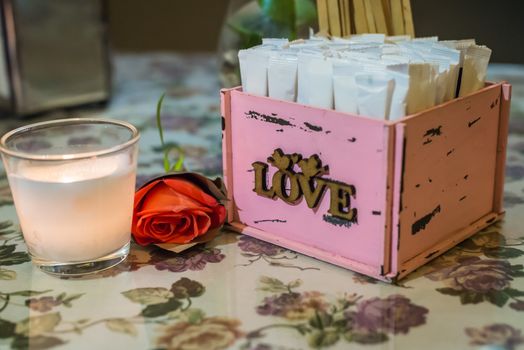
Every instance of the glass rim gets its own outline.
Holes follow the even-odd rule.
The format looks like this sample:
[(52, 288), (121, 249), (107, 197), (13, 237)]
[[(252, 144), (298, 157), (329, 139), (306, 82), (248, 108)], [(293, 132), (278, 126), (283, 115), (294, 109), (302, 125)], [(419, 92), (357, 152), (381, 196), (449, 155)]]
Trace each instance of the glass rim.
[[(106, 155), (118, 152), (131, 146), (139, 140), (140, 136), (138, 129), (133, 125), (127, 122), (119, 120), (102, 118), (66, 118), (39, 122), (19, 127), (5, 133), (0, 139), (0, 152), (13, 157), (29, 160), (56, 161), (82, 159)], [(42, 154), (35, 154), (28, 152), (16, 151), (7, 147), (6, 142), (12, 137), (18, 134), (25, 132), (42, 129), (52, 126), (69, 125), (75, 124), (108, 124), (120, 126), (129, 129), (131, 133), (131, 138), (127, 141), (101, 150), (86, 152), (48, 155)]]

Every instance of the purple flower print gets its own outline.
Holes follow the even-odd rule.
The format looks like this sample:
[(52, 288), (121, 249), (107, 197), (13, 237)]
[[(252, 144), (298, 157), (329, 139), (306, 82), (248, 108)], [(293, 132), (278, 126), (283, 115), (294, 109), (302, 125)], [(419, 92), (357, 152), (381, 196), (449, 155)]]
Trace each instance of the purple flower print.
[(155, 268), (158, 270), (168, 270), (172, 272), (181, 272), (189, 270), (196, 271), (202, 270), (206, 267), (207, 263), (220, 263), (225, 257), (218, 248), (210, 249), (196, 248), (185, 252), (178, 256), (161, 259), (161, 261), (157, 254), (155, 261)]
[(261, 254), (268, 256), (274, 256), (282, 253), (283, 249), (270, 243), (264, 242), (254, 238), (247, 236), (242, 236), (239, 241), (238, 245), (241, 250), (247, 253), (250, 253), (258, 255)]
[(397, 334), (400, 333), (407, 334), (411, 327), (419, 326), (426, 323), (426, 314), (429, 312), (427, 308), (413, 304), (409, 299), (401, 295), (392, 295), (384, 299), (378, 297), (365, 300), (359, 303), (356, 312), (348, 312), (346, 316), (357, 332), (358, 331), (375, 333), (380, 332)]
[(465, 331), (470, 338), (470, 345), (483, 345), (494, 346), (498, 349), (514, 350), (519, 345), (524, 343), (524, 338), (521, 331), (507, 324), (500, 323), (502, 324), (491, 324), (480, 329), (474, 328), (466, 328)]

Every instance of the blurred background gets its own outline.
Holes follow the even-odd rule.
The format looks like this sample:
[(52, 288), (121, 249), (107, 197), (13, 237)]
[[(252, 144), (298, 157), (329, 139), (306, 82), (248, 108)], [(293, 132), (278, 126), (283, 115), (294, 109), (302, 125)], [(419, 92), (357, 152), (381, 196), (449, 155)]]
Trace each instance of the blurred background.
[[(110, 40), (113, 48), (120, 51), (182, 51), (189, 52), (216, 51), (222, 26), (228, 12), (229, 0), (193, 0), (189, 1), (175, 0), (107, 0)], [(437, 1), (411, 0), (416, 36), (428, 36), (437, 35), (442, 39), (476, 38), (479, 43), (486, 45), (493, 50), (492, 62), (515, 63), (524, 63), (524, 1), (514, 0), (441, 0)]]
[[(159, 172), (158, 165), (162, 166), (162, 152), (169, 150), (174, 158), (185, 158), (184, 164), (188, 169), (212, 176), (221, 174), (221, 127), (219, 90), (226, 85), (238, 85), (237, 49), (257, 44), (262, 36), (308, 35), (309, 27), (317, 27), (316, 0), (18, 0), (0, 0), (0, 26), (2, 30), (0, 53), (0, 133), (34, 121), (87, 116), (126, 120), (137, 126), (142, 133), (138, 183)], [(442, 39), (474, 38), (493, 50), (488, 75), (490, 81), (509, 81), (513, 86), (510, 127), (512, 133), (524, 134), (524, 0), (441, 0), (437, 1), (411, 0), (416, 36), (437, 36)], [(277, 25), (268, 17), (282, 18), (283, 11), (263, 11), (258, 4), (263, 1), (280, 7), (285, 3), (295, 5), (291, 26), (289, 18)], [(164, 93), (166, 97), (162, 110), (162, 121), (168, 144), (165, 149), (159, 146), (155, 104)], [(524, 177), (524, 163), (515, 154), (507, 159), (510, 163), (507, 174), (516, 178)], [(6, 180), (0, 171), (0, 202), (3, 188), (8, 193)], [(524, 156), (524, 141), (515, 141), (520, 153)]]
[[(177, 72), (207, 65), (209, 69), (206, 78), (212, 93), (217, 93), (220, 87), (232, 87), (240, 84), (237, 54), (239, 49), (258, 45), (263, 37), (287, 37), (291, 39), (308, 36), (310, 28), (317, 30), (316, 0), (108, 0), (0, 0), (0, 26), (2, 30), (0, 62), (0, 111), (16, 115), (29, 115), (57, 109), (110, 101), (128, 91), (119, 81), (151, 80), (158, 84), (163, 79), (172, 90), (175, 82), (184, 83)], [(473, 38), (492, 49), (491, 63), (524, 64), (524, 1), (506, 0), (493, 1), (465, 0), (458, 1), (448, 0), (433, 1), (411, 0), (411, 4), (416, 36), (420, 37), (437, 35), (441, 39), (458, 39)], [(170, 67), (159, 77), (153, 73), (165, 65)], [(137, 76), (142, 66), (151, 73)], [(196, 61), (191, 55), (205, 55)], [(182, 63), (183, 58), (188, 60), (188, 64)]]

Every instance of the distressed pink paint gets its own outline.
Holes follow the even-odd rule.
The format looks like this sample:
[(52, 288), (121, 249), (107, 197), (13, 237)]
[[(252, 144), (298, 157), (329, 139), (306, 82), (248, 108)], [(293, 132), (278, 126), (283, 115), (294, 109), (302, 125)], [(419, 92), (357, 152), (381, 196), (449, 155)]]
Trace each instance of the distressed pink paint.
[[(501, 211), (496, 208), (502, 187), (500, 183), (500, 169), (504, 167), (504, 155), (509, 101), (509, 88), (502, 84), (492, 84), (481, 91), (394, 122), (389, 122), (250, 95), (236, 89), (222, 91), (222, 112), (225, 119), (223, 137), (224, 171), (230, 199), (228, 219), (232, 226), (241, 232), (383, 280), (400, 278), (501, 216)], [(325, 195), (315, 210), (308, 208), (304, 200), (292, 206), (279, 199), (268, 199), (254, 193), (254, 174), (251, 164), (256, 161), (265, 162), (277, 147), (288, 153), (300, 153), (304, 158), (316, 154), (329, 168), (328, 178), (356, 186), (356, 197), (352, 199), (352, 206), (358, 209), (358, 222), (347, 227), (332, 224), (324, 219), (329, 207), (329, 194)], [(268, 175), (269, 180), (275, 171), (270, 166)]]

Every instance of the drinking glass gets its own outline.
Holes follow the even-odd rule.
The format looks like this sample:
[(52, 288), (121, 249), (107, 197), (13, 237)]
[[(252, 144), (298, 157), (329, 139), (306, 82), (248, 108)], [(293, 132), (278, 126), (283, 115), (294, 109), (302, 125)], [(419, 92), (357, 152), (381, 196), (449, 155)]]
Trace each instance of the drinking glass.
[(80, 275), (96, 272), (112, 267), (125, 259), (129, 251), (133, 208), (139, 133), (131, 124), (121, 121), (101, 119), (72, 118), (37, 123), (21, 127), (5, 134), (0, 140), (0, 149), (24, 239), (34, 264), (47, 273), (59, 275)]

